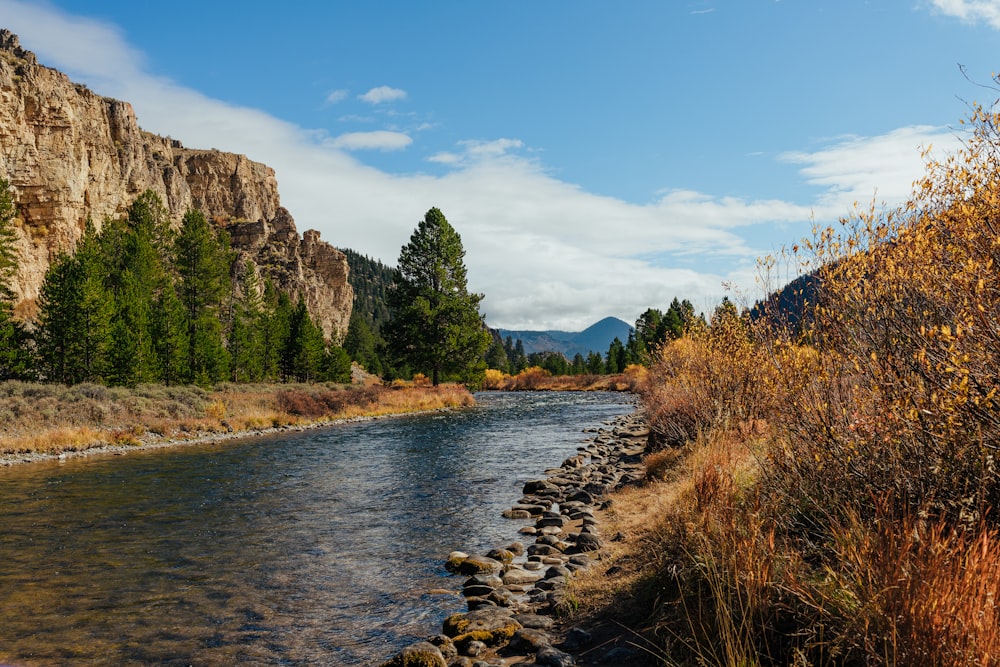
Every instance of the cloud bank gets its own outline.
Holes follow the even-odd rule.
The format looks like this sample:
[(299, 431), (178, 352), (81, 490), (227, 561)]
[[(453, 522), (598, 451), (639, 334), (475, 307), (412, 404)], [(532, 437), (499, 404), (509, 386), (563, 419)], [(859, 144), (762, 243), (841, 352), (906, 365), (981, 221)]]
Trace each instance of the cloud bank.
[[(239, 152), (276, 168), (283, 204), (292, 212), (301, 230), (316, 228), (327, 241), (393, 263), (426, 210), (439, 207), (463, 237), (471, 289), (486, 295), (482, 308), (491, 327), (579, 330), (610, 314), (632, 322), (646, 307), (666, 307), (674, 296), (691, 299), (697, 308), (709, 310), (724, 293), (724, 283), (754, 293), (755, 258), (808, 232), (812, 220), (831, 221), (847, 213), (854, 201), (868, 201), (875, 195), (891, 204), (908, 196), (910, 185), (923, 172), (919, 149), (929, 144), (954, 145), (955, 139), (943, 128), (914, 125), (874, 137), (839, 137), (810, 150), (785, 153), (778, 159), (795, 166), (816, 195), (811, 201), (751, 200), (704, 192), (670, 189), (653, 202), (635, 203), (586, 191), (552, 176), (519, 138), (465, 140), (429, 159), (442, 175), (387, 173), (358, 161), (350, 151), (405, 149), (413, 141), (408, 135), (388, 130), (331, 136), (324, 131), (303, 128), (254, 109), (230, 105), (144, 71), (142, 53), (130, 46), (114, 26), (61, 13), (47, 5), (14, 0), (0, 0), (3, 21), (43, 63), (59, 68), (103, 94), (132, 102), (143, 129), (181, 139), (188, 146)], [(360, 97), (375, 105), (404, 99), (405, 91), (381, 85)], [(939, 6), (997, 5), (939, 1)], [(773, 238), (780, 227), (779, 239), (771, 245), (750, 239)], [(342, 99), (338, 90), (327, 101)]]
[(932, 0), (932, 5), (940, 12), (946, 15), (956, 17), (968, 23), (975, 23), (984, 22), (993, 28), (1000, 30), (1000, 0)]

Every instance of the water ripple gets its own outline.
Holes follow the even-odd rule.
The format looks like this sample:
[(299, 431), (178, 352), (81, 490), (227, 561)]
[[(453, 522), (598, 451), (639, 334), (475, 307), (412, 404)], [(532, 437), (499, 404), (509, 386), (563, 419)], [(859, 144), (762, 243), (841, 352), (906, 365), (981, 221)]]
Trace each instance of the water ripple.
[(520, 523), (501, 520), (498, 514), (519, 497), (521, 484), (572, 454), (582, 439), (580, 430), (627, 411), (628, 397), (615, 394), (480, 394), (478, 407), (449, 413), (367, 422), (231, 443), (135, 453), (124, 457), (83, 459), (0, 469), (0, 619), (0, 661), (24, 665), (220, 665), (243, 663), (286, 665), (351, 665), (376, 663), (407, 643), (437, 630), (445, 615), (463, 609), (459, 596), (428, 595), (427, 590), (459, 587), (442, 569), (443, 558), (453, 549), (481, 551), (515, 540)]

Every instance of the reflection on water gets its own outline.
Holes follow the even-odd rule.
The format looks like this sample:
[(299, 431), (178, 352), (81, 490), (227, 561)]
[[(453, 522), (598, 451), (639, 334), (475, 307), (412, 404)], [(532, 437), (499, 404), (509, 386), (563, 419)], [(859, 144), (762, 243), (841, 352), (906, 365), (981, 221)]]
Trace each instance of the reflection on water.
[(446, 554), (453, 549), (480, 551), (512, 541), (520, 524), (499, 519), (499, 513), (519, 497), (521, 484), (571, 454), (582, 439), (580, 429), (629, 410), (628, 397), (614, 394), (479, 394), (479, 407), (455, 412), (346, 425), (220, 445), (196, 446), (0, 469), (0, 660), (22, 665), (104, 664), (221, 665), (239, 663), (289, 665), (376, 663), (409, 642), (437, 631), (445, 615), (464, 609), (460, 597), (426, 594), (431, 588), (459, 588), (441, 567)]

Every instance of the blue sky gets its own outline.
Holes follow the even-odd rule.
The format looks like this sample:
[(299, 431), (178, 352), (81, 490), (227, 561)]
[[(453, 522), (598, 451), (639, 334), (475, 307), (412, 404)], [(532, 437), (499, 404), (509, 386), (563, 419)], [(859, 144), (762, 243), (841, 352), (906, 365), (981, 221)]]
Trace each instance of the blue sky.
[(755, 260), (850, 212), (853, 201), (898, 203), (923, 172), (920, 149), (932, 145), (936, 156), (955, 149), (967, 101), (992, 102), (998, 93), (967, 82), (958, 65), (976, 82), (987, 83), (1000, 66), (1000, 0), (643, 0), (612, 3), (597, 0), (294, 2), (174, 0), (169, 5), (105, 0), (0, 1), (0, 25), (16, 32), (42, 63), (61, 69), (99, 93), (132, 102), (143, 128), (180, 139), (186, 146), (236, 151), (276, 168), (282, 200), (302, 230), (319, 229), (324, 239), (392, 263), (427, 208), (439, 206), (464, 239), (471, 289), (487, 294), (482, 307), (492, 327), (578, 330), (609, 314), (631, 322), (648, 306), (665, 308), (675, 295), (707, 310), (726, 293), (745, 299), (755, 295)]

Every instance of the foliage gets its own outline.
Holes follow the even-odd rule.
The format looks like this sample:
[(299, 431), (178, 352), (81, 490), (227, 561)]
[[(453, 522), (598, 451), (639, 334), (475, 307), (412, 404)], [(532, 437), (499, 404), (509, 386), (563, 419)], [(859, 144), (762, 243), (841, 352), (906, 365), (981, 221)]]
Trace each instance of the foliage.
[(696, 326), (700, 321), (691, 302), (686, 299), (682, 301), (675, 297), (665, 312), (650, 307), (640, 315), (634, 325), (634, 337), (630, 342), (629, 349), (632, 363), (650, 363), (656, 351), (665, 344), (681, 337), (690, 329)]
[[(147, 191), (131, 205), (124, 220), (106, 220), (99, 234), (89, 222), (74, 254), (60, 256), (49, 269), (40, 291), (36, 367), (38, 379), (69, 384), (88, 382), (133, 386), (148, 383), (190, 383), (209, 386), (226, 379), (240, 382), (350, 380), (350, 359), (342, 349), (327, 345), (301, 298), (294, 306), (288, 295), (261, 281), (253, 264), (245, 261), (236, 266), (225, 231), (213, 227), (199, 211), (188, 211), (176, 233), (170, 229), (166, 211), (156, 194)], [(10, 348), (28, 354), (26, 344)], [(22, 367), (31, 368), (30, 358)]]
[(24, 327), (13, 315), (13, 293), (10, 283), (16, 271), (17, 261), (15, 244), (17, 236), (14, 227), (14, 220), (17, 213), (10, 184), (6, 179), (0, 179), (0, 379), (21, 378), (27, 377), (30, 372), (30, 356), (27, 351), (29, 337)]
[(222, 318), (224, 302), (230, 291), (229, 271), (233, 260), (226, 231), (212, 228), (201, 211), (192, 210), (185, 214), (174, 247), (174, 265), (179, 279), (177, 289), (186, 325), (186, 363), (182, 380), (188, 383), (206, 385), (223, 380), (228, 376), (229, 355), (223, 344)]
[(400, 370), (393, 367), (387, 350), (383, 332), (390, 318), (387, 296), (393, 281), (393, 269), (379, 261), (360, 254), (345, 247), (342, 251), (346, 255), (349, 267), (349, 279), (354, 292), (354, 296), (351, 320), (343, 346), (353, 360), (371, 373), (393, 377), (400, 375)]
[(350, 357), (369, 372), (380, 376), (384, 371), (383, 362), (379, 351), (385, 344), (373, 331), (367, 320), (361, 313), (352, 312), (347, 333), (344, 340), (343, 347)]
[(14, 221), (18, 212), (14, 203), (14, 197), (9, 180), (0, 178), (0, 301), (9, 302), (13, 299), (10, 283), (17, 269), (17, 259), (15, 246), (16, 240), (16, 233), (14, 229)]
[(648, 469), (663, 480), (656, 492), (669, 499), (649, 537), (656, 543), (627, 557), (640, 560), (632, 593), (665, 663), (714, 664), (1000, 665), (1000, 616), (995, 583), (1000, 567), (996, 506), (1000, 499), (1000, 470), (995, 459), (1000, 442), (1000, 292), (991, 280), (1000, 259), (1000, 115), (975, 107), (964, 151), (941, 162), (932, 162), (910, 201), (896, 209), (864, 209), (792, 248), (787, 258), (801, 274), (810, 275), (809, 299), (792, 328), (785, 317), (769, 317), (775, 299), (760, 306), (754, 320), (726, 301), (713, 313), (710, 325), (665, 344), (655, 358), (645, 396), (654, 442), (666, 450), (649, 461)]
[(486, 367), (480, 360), (491, 339), (478, 311), (483, 295), (468, 292), (464, 254), (460, 236), (448, 222), (439, 209), (432, 208), (427, 213), (401, 252), (388, 299), (392, 319), (387, 338), (393, 352), (412, 366), (414, 370), (428, 373), (436, 386), (443, 379), (452, 378), (474, 382)]

